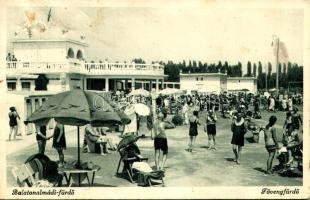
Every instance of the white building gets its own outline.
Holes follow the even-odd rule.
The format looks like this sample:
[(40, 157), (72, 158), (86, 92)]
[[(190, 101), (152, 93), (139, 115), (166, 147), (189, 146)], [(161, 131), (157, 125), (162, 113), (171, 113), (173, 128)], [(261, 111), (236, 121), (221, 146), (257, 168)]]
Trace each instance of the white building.
[(257, 82), (256, 78), (252, 77), (228, 77), (227, 74), (220, 73), (185, 73), (180, 72), (180, 89), (188, 92), (186, 93), (197, 92), (218, 93), (226, 91), (238, 91), (247, 90), (250, 92), (257, 92)]
[[(48, 90), (58, 92), (64, 90), (68, 90), (78, 86), (83, 89), (105, 91), (111, 91), (119, 89), (132, 89), (143, 87), (149, 90), (153, 88), (159, 89), (159, 82), (164, 81), (164, 73), (163, 66), (158, 64), (113, 63), (105, 61), (103, 62), (85, 62), (85, 48), (88, 46), (85, 42), (67, 39), (36, 40), (30, 39), (20, 39), (13, 42), (13, 53), (18, 61), (16, 62), (7, 62), (7, 71), (8, 91), (34, 90), (34, 81), (39, 74), (43, 74), (49, 79)], [(24, 80), (26, 75), (28, 81), (21, 81)], [(30, 78), (29, 75), (35, 75)], [(140, 82), (140, 85), (135, 82)]]
[[(76, 40), (60, 37), (57, 39), (46, 39), (20, 38), (13, 41), (13, 46), (11, 54), (15, 55), (17, 61), (6, 61), (6, 99), (3, 106), (7, 108), (7, 111), (3, 117), (7, 119), (8, 108), (12, 105), (16, 107), (23, 121), (43, 103), (51, 95), (78, 87), (85, 90), (94, 90), (106, 93), (110, 91), (121, 90), (133, 90), (140, 87), (150, 90), (153, 88), (157, 90), (164, 86), (164, 67), (158, 63), (154, 64), (119, 63), (112, 63), (107, 61), (99, 62), (86, 62), (87, 45), (84, 40)], [(35, 82), (40, 75), (44, 75), (48, 80), (47, 89), (42, 91), (37, 91), (35, 87)], [(23, 132), (29, 133), (33, 131), (33, 125), (29, 125), (25, 128), (23, 123), (19, 123)]]
[(226, 74), (218, 73), (187, 73), (189, 74), (180, 73), (180, 89), (182, 90), (186, 90), (189, 94), (191, 91), (204, 92), (208, 92), (219, 93), (227, 90), (227, 76)]
[(233, 91), (248, 90), (249, 92), (256, 93), (257, 91), (257, 79), (254, 77), (228, 77), (227, 80), (227, 90), (229, 91)]

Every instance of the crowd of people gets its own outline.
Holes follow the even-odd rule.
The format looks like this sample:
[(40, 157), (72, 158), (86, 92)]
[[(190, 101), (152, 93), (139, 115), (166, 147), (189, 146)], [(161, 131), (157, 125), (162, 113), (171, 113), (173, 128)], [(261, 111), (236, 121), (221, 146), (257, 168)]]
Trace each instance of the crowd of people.
[[(165, 129), (174, 128), (177, 126), (166, 116), (172, 114), (181, 116), (183, 126), (188, 126), (188, 131), (189, 139), (187, 151), (192, 153), (195, 148), (195, 142), (198, 135), (198, 126), (203, 126), (203, 130), (208, 136), (207, 147), (211, 150), (217, 150), (216, 144), (217, 124), (218, 119), (217, 112), (223, 118), (230, 119), (232, 136), (231, 140), (232, 150), (236, 164), (241, 164), (241, 153), (244, 145), (245, 135), (249, 129), (249, 123), (252, 118), (261, 119), (260, 113), (261, 109), (266, 109), (271, 115), (267, 124), (263, 127), (265, 139), (265, 146), (268, 153), (267, 167), (266, 174), (273, 174), (272, 165), (276, 152), (283, 148), (279, 143), (276, 132), (276, 127), (277, 118), (272, 112), (286, 112), (286, 118), (283, 127), (283, 145), (288, 147), (290, 142), (296, 142), (296, 133), (301, 132), (302, 122), (302, 118), (298, 111), (297, 106), (302, 104), (302, 96), (297, 94), (291, 95), (278, 95), (252, 94), (240, 93), (234, 94), (225, 92), (218, 95), (214, 94), (174, 95), (160, 95), (155, 99), (156, 107), (156, 119), (151, 111), (148, 116), (140, 116), (133, 111), (130, 115), (131, 123), (122, 128), (120, 136), (131, 135), (140, 135), (144, 138), (146, 131), (140, 129), (144, 126), (151, 133), (151, 137), (154, 141), (155, 159), (155, 164), (157, 169), (164, 170), (166, 161), (168, 156), (168, 141)], [(36, 137), (38, 145), (38, 152), (43, 155), (45, 152), (46, 141), (53, 137), (53, 143), (52, 147), (55, 148), (59, 156), (59, 165), (63, 166), (65, 162), (63, 150), (66, 149), (66, 142), (64, 125), (57, 121), (52, 135), (47, 136), (47, 125), (42, 125), (36, 124)], [(107, 129), (102, 127), (96, 128), (88, 124), (85, 128), (83, 152), (90, 152), (87, 140), (99, 144), (99, 154), (105, 155), (113, 151), (117, 150), (117, 143), (111, 139), (107, 133)], [(132, 103), (145, 103), (152, 111), (152, 98), (142, 96), (129, 98), (123, 93), (116, 93), (111, 98), (112, 104), (120, 110), (128, 108)], [(9, 112), (10, 128), (9, 140), (11, 140), (12, 133), (15, 140), (18, 130), (17, 121), (19, 117), (15, 107), (11, 107)], [(121, 103), (125, 99), (124, 104)]]
[[(276, 136), (276, 130), (274, 127), (278, 118), (271, 113), (278, 112), (286, 113), (287, 117), (283, 126), (283, 139), (282, 143), (287, 146), (292, 135), (293, 134), (301, 131), (300, 128), (302, 124), (302, 117), (298, 112), (298, 108), (303, 102), (301, 94), (278, 95), (266, 93), (259, 93), (255, 94), (242, 92), (238, 93), (229, 93), (225, 92), (220, 94), (169, 95), (159, 95), (156, 99), (156, 109), (158, 113), (158, 121), (163, 122), (167, 125), (171, 125), (171, 121), (167, 120), (166, 116), (169, 114), (174, 114), (182, 116), (184, 126), (189, 126), (189, 139), (187, 151), (192, 152), (195, 147), (195, 142), (198, 135), (198, 126), (202, 125), (204, 131), (208, 136), (208, 149), (212, 149), (216, 150), (216, 124), (218, 119), (217, 112), (223, 117), (231, 119), (231, 127), (232, 137), (231, 141), (235, 164), (240, 164), (241, 152), (244, 145), (245, 135), (249, 129), (249, 124), (252, 124), (251, 119), (261, 119), (260, 111), (263, 110), (270, 112), (271, 116), (268, 123), (261, 128), (265, 133), (265, 145), (269, 154), (266, 171), (267, 174), (272, 174), (271, 166), (274, 158), (275, 152), (280, 150), (284, 146), (278, 145), (278, 139)], [(151, 124), (152, 133), (155, 132), (155, 137), (154, 145), (155, 151), (155, 162), (158, 169), (163, 169), (167, 158), (168, 148), (167, 136), (162, 137), (165, 125), (161, 124), (160, 126), (154, 126), (158, 130), (153, 131)], [(129, 103), (143, 103), (149, 106), (151, 105), (151, 97), (146, 97), (140, 96), (129, 99)], [(137, 129), (134, 133), (139, 134), (139, 125), (143, 118), (136, 115), (134, 123), (138, 124)], [(162, 164), (158, 165), (159, 153), (158, 149), (162, 150), (163, 154)], [(119, 100), (125, 97), (116, 95), (111, 98)], [(156, 131), (160, 135), (156, 136)], [(128, 103), (128, 98), (125, 99)]]

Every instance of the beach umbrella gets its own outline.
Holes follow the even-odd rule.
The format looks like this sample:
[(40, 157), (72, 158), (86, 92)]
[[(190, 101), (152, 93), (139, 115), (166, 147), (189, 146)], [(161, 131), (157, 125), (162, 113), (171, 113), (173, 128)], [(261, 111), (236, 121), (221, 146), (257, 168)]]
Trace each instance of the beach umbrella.
[(174, 88), (166, 88), (158, 92), (163, 95), (169, 95), (180, 94), (183, 92), (181, 90)]
[(121, 151), (121, 149), (126, 147), (133, 143), (135, 143), (141, 136), (130, 135), (126, 135), (119, 143), (117, 147), (118, 152), (120, 149)]
[(94, 126), (110, 126), (114, 124), (120, 124), (130, 121), (129, 117), (126, 116), (126, 114), (116, 111), (104, 97), (96, 93), (79, 89), (74, 89), (74, 90), (63, 92), (49, 97), (47, 101), (26, 119), (25, 123), (46, 124), (49, 120), (53, 118), (57, 121), (65, 125), (77, 126), (78, 148), (78, 158), (77, 167), (80, 168), (80, 131), (79, 127), (90, 123)]
[(146, 90), (141, 88), (142, 89), (137, 89), (130, 92), (129, 95), (132, 96), (142, 96), (149, 97), (150, 96), (150, 92)]
[(135, 112), (139, 115), (142, 116), (146, 116), (150, 115), (150, 109), (147, 105), (140, 103), (135, 103), (137, 104), (133, 104)]
[(135, 109), (133, 104), (131, 104), (127, 106), (124, 111), (124, 114), (129, 116), (135, 113)]

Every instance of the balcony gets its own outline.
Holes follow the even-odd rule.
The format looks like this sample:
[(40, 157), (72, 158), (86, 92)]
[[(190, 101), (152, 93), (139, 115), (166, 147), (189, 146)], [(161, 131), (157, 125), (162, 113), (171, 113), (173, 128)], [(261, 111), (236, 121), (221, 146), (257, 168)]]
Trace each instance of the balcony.
[(46, 74), (69, 73), (76, 73), (86, 75), (124, 75), (129, 76), (136, 75), (159, 76), (164, 76), (164, 66), (157, 64), (146, 64), (124, 63), (110, 63), (106, 62), (102, 63), (90, 63), (69, 61), (65, 62), (16, 62), (12, 61), (6, 63), (6, 74), (38, 74), (42, 73)]

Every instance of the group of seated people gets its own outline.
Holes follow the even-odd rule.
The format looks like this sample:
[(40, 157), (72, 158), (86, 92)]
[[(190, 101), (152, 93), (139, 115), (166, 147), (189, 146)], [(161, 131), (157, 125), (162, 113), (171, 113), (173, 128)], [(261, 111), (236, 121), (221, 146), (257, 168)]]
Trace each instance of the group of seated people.
[(109, 137), (106, 133), (109, 128), (105, 127), (94, 127), (90, 124), (87, 124), (85, 128), (84, 140), (83, 145), (83, 152), (87, 153), (88, 152), (98, 153), (102, 155), (105, 155), (111, 153), (110, 151), (115, 151), (117, 147), (117, 145), (110, 136)]

